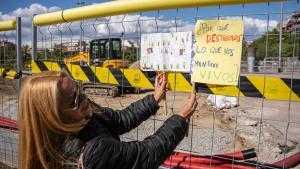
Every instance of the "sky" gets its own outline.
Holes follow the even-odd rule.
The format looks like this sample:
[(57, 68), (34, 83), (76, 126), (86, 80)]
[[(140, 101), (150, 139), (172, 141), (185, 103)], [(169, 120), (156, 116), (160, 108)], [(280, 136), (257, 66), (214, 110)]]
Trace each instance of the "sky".
[[(267, 29), (267, 25), (269, 25), (269, 30), (275, 28), (281, 20), (280, 9), (281, 11), (281, 2), (269, 3), (271, 4), (265, 3), (255, 4), (223, 6), (207, 7), (196, 8), (173, 10), (168, 10), (148, 12), (143, 12), (141, 16), (138, 14), (134, 14), (126, 15), (125, 18), (122, 16), (116, 16), (109, 18), (96, 19), (84, 21), (82, 26), (85, 39), (92, 39), (92, 37), (101, 36), (108, 36), (109, 32), (116, 35), (121, 34), (125, 29), (125, 34), (129, 36), (135, 36), (138, 28), (142, 33), (161, 32), (180, 31), (193, 31), (195, 23), (195, 16), (197, 15), (199, 19), (217, 19), (219, 15), (221, 19), (241, 19), (242, 14), (245, 25), (245, 30), (244, 32), (246, 40), (251, 41), (256, 38), (261, 36)], [(30, 43), (31, 33), (31, 17), (33, 13), (37, 14), (51, 12), (71, 8), (78, 7), (79, 0), (0, 0), (0, 21), (13, 19), (17, 16), (22, 16), (22, 38), (24, 43)], [(55, 40), (60, 39), (61, 32), (64, 39), (78, 39), (80, 32), (79, 22), (75, 22), (70, 24), (64, 24), (59, 27), (56, 25), (41, 27), (38, 34), (38, 40), (49, 44), (51, 40), (51, 44), (55, 43)], [(300, 10), (299, 0), (289, 0), (283, 4), (284, 19), (288, 18), (294, 10)], [(5, 38), (14, 38), (15, 35), (13, 31), (2, 33), (0, 33), (0, 39)], [(98, 3), (107, 2), (107, 0), (81, 0), (87, 5)], [(108, 19), (110, 24), (109, 25), (105, 24)], [(127, 21), (122, 25), (120, 21)], [(142, 22), (136, 22), (139, 18)], [(174, 22), (174, 18), (177, 18), (176, 23)], [(160, 20), (155, 23), (155, 19)]]

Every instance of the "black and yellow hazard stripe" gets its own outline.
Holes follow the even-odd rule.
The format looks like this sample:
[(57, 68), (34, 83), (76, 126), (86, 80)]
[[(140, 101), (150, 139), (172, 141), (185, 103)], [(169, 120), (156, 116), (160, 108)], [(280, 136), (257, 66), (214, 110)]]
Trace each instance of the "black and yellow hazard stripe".
[(7, 69), (3, 68), (0, 68), (0, 77), (10, 79), (16, 79), (20, 77), (20, 75), (14, 70)]
[[(248, 76), (240, 76), (239, 86), (228, 86), (214, 85), (199, 83), (196, 86), (198, 92), (205, 93), (210, 93), (231, 96), (241, 96), (263, 98), (275, 100), (285, 100), (300, 101), (300, 79), (293, 79), (273, 77), (255, 76), (246, 75)], [(119, 69), (99, 67), (74, 65), (70, 64), (61, 64), (54, 62), (50, 62), (34, 61), (32, 64), (32, 72), (36, 73), (47, 70), (60, 70), (64, 68), (71, 74), (74, 79), (97, 83), (110, 84), (124, 86), (144, 88), (153, 89), (155, 81), (156, 72), (146, 72), (136, 69)], [(189, 74), (181, 73), (169, 73), (168, 78), (171, 90), (189, 92), (193, 89), (190, 81), (191, 78)]]
[(131, 84), (126, 77), (125, 74), (126, 69), (119, 69), (113, 68), (109, 68), (109, 70), (118, 82), (119, 85), (128, 87), (132, 86)]
[(282, 78), (283, 82), (287, 85), (285, 86), (289, 86), (294, 93), (299, 97), (300, 97), (300, 79), (294, 79)]

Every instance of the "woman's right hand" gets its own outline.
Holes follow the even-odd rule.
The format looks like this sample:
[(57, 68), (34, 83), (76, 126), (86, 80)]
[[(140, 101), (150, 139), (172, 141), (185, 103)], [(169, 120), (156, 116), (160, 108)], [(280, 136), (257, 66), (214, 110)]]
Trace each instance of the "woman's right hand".
[(179, 113), (177, 114), (179, 115), (186, 119), (192, 115), (196, 108), (198, 104), (196, 98), (196, 93), (192, 93), (194, 94), (191, 94), (184, 104)]

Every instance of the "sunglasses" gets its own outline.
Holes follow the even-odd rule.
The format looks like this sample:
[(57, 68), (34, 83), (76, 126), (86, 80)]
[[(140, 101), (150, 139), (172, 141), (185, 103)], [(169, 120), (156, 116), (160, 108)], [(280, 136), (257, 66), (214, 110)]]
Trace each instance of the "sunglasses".
[(74, 85), (75, 87), (76, 85), (76, 93), (72, 106), (73, 104), (73, 107), (65, 110), (63, 111), (75, 111), (79, 109), (80, 105), (80, 94), (82, 91), (83, 85), (82, 81), (78, 80), (71, 79)]

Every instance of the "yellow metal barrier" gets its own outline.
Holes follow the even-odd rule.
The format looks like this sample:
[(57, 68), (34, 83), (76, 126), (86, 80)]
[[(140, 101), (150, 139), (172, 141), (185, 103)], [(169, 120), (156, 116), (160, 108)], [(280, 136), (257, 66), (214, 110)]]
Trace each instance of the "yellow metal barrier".
[(9, 21), (0, 21), (0, 31), (4, 31), (15, 30), (16, 28), (16, 20), (11, 20)]
[(275, 1), (283, 1), (281, 0), (221, 0), (223, 1), (217, 0), (127, 0), (125, 1), (114, 1), (97, 4), (90, 5), (82, 7), (75, 8), (59, 11), (44, 14), (36, 15), (33, 19), (33, 23), (37, 26), (41, 26), (45, 25), (56, 24), (66, 22), (79, 21), (77, 20), (87, 19), (125, 14), (137, 12), (141, 12), (155, 10), (162, 10), (169, 9), (184, 8), (206, 6), (229, 5), (238, 4), (242, 4), (257, 3)]
[[(66, 69), (74, 79), (101, 84), (109, 84), (128, 87), (136, 87), (140, 88), (153, 89), (154, 87), (155, 72), (144, 72), (138, 69), (120, 69), (88, 66), (84, 66), (68, 64), (60, 64), (56, 62), (51, 62), (33, 61), (32, 66), (32, 73), (38, 73), (42, 71)], [(285, 100), (300, 101), (300, 79), (277, 78), (273, 77), (252, 76), (240, 76), (240, 86), (228, 86), (212, 85), (200, 83), (196, 85), (198, 92), (209, 93), (220, 95), (233, 96), (242, 96), (262, 98), (263, 97), (272, 100)], [(169, 73), (168, 78), (171, 90), (186, 92), (191, 92), (192, 88), (190, 81), (190, 74), (184, 73)], [(292, 81), (293, 87), (289, 87)]]

